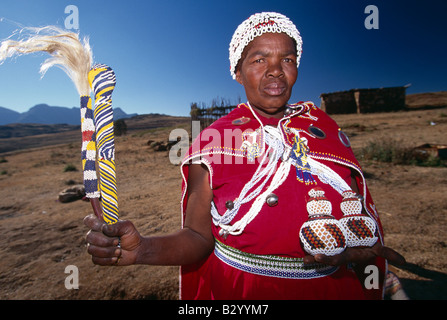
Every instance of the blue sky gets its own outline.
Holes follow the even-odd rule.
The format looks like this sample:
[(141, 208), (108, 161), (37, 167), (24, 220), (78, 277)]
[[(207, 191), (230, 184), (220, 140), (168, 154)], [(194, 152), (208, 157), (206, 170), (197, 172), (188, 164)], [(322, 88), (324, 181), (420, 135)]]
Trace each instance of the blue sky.
[[(360, 88), (402, 86), (411, 83), (406, 93), (447, 91), (447, 1), (355, 0), (323, 0), (315, 1), (293, 0), (259, 0), (191, 1), (163, 0), (90, 1), (60, 0), (2, 0), (0, 7), (0, 39), (4, 39), (21, 26), (34, 27), (53, 25), (63, 27), (68, 14), (64, 12), (67, 5), (75, 5), (79, 11), (79, 31), (81, 37), (89, 36), (96, 62), (108, 64), (114, 69), (117, 76), (117, 85), (113, 95), (113, 106), (122, 108), (126, 113), (162, 113), (172, 115), (188, 115), (191, 102), (210, 103), (213, 98), (219, 97), (232, 101), (245, 100), (244, 88), (231, 78), (229, 71), (228, 48), (233, 32), (240, 23), (253, 13), (263, 11), (275, 11), (283, 13), (293, 20), (303, 36), (303, 53), (297, 82), (290, 102), (309, 99), (319, 105), (319, 95), (323, 93)], [(79, 106), (79, 98), (74, 86), (66, 75), (58, 68), (51, 68), (42, 79), (39, 73), (40, 64), (49, 56), (43, 53), (10, 59), (0, 66), (0, 106), (22, 112), (39, 103), (69, 107)], [(379, 29), (365, 29), (364, 22), (368, 15), (364, 11), (370, 3), (379, 9)]]

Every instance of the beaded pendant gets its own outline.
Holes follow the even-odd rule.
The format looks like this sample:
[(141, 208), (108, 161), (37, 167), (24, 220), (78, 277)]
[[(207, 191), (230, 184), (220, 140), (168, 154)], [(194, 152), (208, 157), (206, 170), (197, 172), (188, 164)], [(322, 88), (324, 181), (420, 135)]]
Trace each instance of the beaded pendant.
[(358, 196), (352, 191), (346, 191), (342, 193), (343, 199), (340, 206), (344, 216), (339, 220), (342, 224), (346, 231), (347, 239), (347, 247), (371, 247), (378, 241), (378, 229), (374, 220), (368, 216), (362, 213), (362, 205)]
[(331, 256), (342, 253), (346, 247), (346, 237), (344, 228), (340, 222), (332, 216), (332, 206), (330, 201), (325, 197), (324, 192), (321, 188), (317, 187), (310, 190), (309, 193), (310, 198), (307, 203), (307, 209), (309, 217), (307, 221), (303, 225), (300, 230), (299, 235), (305, 251), (311, 255), (320, 254)]

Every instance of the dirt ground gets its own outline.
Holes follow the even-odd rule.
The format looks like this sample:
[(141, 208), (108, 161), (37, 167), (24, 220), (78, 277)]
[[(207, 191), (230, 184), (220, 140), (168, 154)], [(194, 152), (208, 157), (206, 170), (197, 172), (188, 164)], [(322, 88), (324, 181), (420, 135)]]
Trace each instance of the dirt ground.
[[(86, 251), (85, 240), (87, 229), (81, 220), (91, 212), (90, 204), (81, 200), (69, 203), (60, 203), (56, 196), (72, 182), (82, 183), (80, 160), (80, 142), (60, 145), (0, 155), (0, 187), (2, 191), (0, 206), (0, 299), (178, 299), (178, 267), (133, 266), (129, 267), (101, 267), (93, 265)], [(402, 268), (390, 267), (400, 278), (410, 299), (447, 299), (447, 167), (430, 167), (404, 166), (359, 159), (368, 178), (368, 184), (384, 225), (386, 244), (404, 255), (408, 264)], [(154, 152), (147, 144), (148, 140), (167, 140), (173, 127), (131, 133), (116, 139), (119, 200), (121, 218), (132, 220), (143, 235), (168, 233), (180, 227), (180, 202), (181, 176), (179, 167), (170, 163), (167, 152)], [(403, 145), (414, 147), (426, 143), (447, 143), (447, 107), (438, 109), (359, 115), (338, 115), (333, 117), (349, 135), (355, 152), (371, 141), (379, 139), (395, 139)], [(64, 282), (72, 273), (66, 267), (77, 267), (79, 278), (79, 289), (67, 289)], [(79, 171), (63, 171), (70, 163)]]

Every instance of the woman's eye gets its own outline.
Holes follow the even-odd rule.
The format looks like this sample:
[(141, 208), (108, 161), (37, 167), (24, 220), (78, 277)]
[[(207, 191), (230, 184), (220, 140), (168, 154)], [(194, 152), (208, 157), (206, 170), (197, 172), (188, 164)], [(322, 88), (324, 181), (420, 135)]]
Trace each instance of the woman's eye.
[(252, 58), (253, 63), (261, 63), (267, 60), (266, 59), (264, 56), (260, 55), (254, 55)]

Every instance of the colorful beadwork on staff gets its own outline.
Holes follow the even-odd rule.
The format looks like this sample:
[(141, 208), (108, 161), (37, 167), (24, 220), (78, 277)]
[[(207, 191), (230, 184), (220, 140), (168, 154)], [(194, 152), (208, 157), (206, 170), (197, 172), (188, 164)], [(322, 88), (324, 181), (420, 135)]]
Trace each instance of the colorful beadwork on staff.
[(87, 198), (91, 199), (100, 197), (100, 193), (98, 190), (98, 185), (96, 169), (96, 148), (95, 127), (91, 102), (91, 96), (81, 96), (80, 108), (81, 116), (82, 146), (82, 152), (81, 154), (84, 184), (86, 196)]
[(103, 218), (106, 223), (111, 224), (117, 222), (119, 217), (115, 162), (115, 150), (113, 124), (113, 113), (111, 96), (116, 84), (116, 78), (112, 69), (105, 65), (99, 64), (93, 66), (89, 73), (88, 77), (90, 85), (95, 95), (94, 119), (96, 127), (96, 144), (98, 156), (99, 177)]

